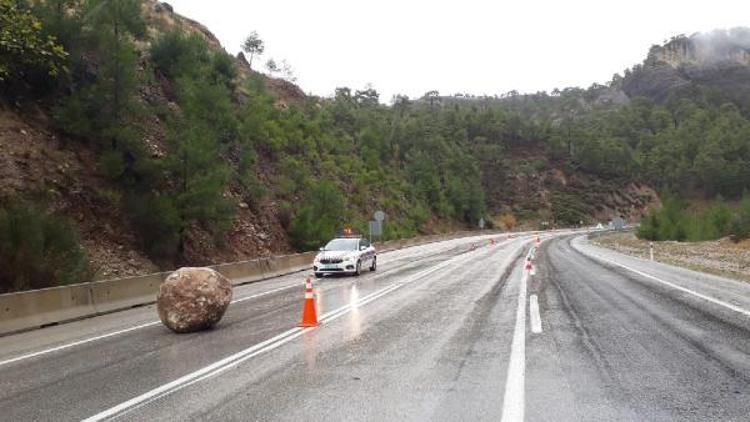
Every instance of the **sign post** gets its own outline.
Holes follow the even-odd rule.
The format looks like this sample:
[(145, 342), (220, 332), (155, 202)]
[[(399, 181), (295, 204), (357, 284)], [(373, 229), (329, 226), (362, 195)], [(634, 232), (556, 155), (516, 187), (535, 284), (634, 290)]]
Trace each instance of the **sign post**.
[(373, 236), (382, 237), (382, 224), (380, 221), (374, 220), (370, 220), (368, 223), (369, 235), (369, 239), (371, 243), (373, 239)]
[(369, 221), (368, 227), (369, 225), (370, 241), (371, 243), (373, 240), (373, 236), (377, 236), (379, 240), (382, 240), (383, 225), (383, 221), (384, 221), (386, 217), (385, 213), (381, 210), (377, 210), (373, 216), (374, 220)]

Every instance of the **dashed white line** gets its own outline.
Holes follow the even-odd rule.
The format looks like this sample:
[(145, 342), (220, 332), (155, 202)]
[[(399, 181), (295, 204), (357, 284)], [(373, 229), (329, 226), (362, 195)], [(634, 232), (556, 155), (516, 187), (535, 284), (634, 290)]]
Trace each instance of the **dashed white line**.
[[(517, 310), (516, 315), (516, 322), (511, 347), (511, 353), (509, 362), (503, 403), (502, 422), (521, 422), (524, 420), (525, 404), (525, 341), (526, 319), (526, 302), (528, 271), (524, 268), (520, 281)], [(526, 256), (526, 260), (532, 255), (533, 247)]]
[(529, 301), (530, 301), (529, 308), (530, 315), (531, 329), (532, 333), (538, 334), (542, 332), (542, 326), (537, 295), (531, 295)]

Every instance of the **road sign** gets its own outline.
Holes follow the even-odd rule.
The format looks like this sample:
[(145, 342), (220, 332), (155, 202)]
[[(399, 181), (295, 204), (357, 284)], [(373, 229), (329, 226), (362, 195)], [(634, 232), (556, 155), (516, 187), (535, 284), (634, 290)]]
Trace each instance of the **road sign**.
[(384, 212), (380, 210), (379, 210), (375, 212), (373, 217), (374, 217), (375, 220), (380, 222), (384, 221), (384, 220), (386, 216)]
[(382, 235), (382, 225), (381, 221), (375, 220), (370, 220), (368, 223), (370, 238), (374, 236), (381, 237)]

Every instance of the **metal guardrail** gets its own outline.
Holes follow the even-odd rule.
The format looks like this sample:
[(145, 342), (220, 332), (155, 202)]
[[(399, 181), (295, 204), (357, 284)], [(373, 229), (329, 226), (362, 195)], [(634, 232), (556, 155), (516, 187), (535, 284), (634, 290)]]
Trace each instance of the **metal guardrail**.
[[(0, 335), (13, 333), (144, 305), (154, 303), (160, 285), (170, 272), (161, 272), (148, 275), (83, 283), (0, 295)], [(239, 285), (289, 274), (309, 268), (317, 251), (297, 254), (263, 258), (211, 266), (232, 281), (233, 285)], [(382, 242), (376, 245), (379, 251), (384, 252), (407, 247), (486, 233), (491, 231), (475, 231), (440, 235), (423, 236), (415, 238)]]

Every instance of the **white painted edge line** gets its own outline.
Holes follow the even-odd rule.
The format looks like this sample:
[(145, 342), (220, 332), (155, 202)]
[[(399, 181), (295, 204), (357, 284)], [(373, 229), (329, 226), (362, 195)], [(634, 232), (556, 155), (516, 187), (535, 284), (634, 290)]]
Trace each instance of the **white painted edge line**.
[[(87, 338), (69, 343), (7, 359), (0, 361), (0, 367), (21, 361), (67, 349), (127, 333), (152, 326), (157, 325), (160, 321), (157, 320), (104, 334)], [(240, 298), (232, 301), (231, 303), (237, 303), (246, 301), (281, 291), (287, 289), (298, 287), (298, 284), (277, 288), (264, 292)], [(426, 246), (432, 244), (416, 245), (403, 249), (415, 248), (419, 246)], [(463, 238), (447, 240), (446, 243), (455, 240), (466, 240)], [(382, 252), (384, 253), (391, 253), (397, 250)], [(432, 242), (435, 243), (442, 243), (440, 242)]]
[[(131, 327), (96, 336), (91, 337), (54, 347), (22, 355), (12, 358), (0, 361), (0, 367), (17, 362), (67, 349), (127, 333), (159, 324), (160, 320), (156, 320)], [(295, 287), (299, 287), (297, 283), (292, 285), (281, 287), (260, 293), (239, 298), (232, 301), (231, 303), (235, 303), (242, 302), (264, 296)]]
[[(295, 327), (262, 342), (249, 347), (218, 361), (151, 390), (145, 393), (103, 411), (83, 420), (83, 422), (93, 422), (105, 420), (116, 417), (198, 382), (222, 373), (253, 357), (276, 348), (291, 341), (304, 333), (316, 328), (301, 328)], [(452, 264), (461, 263), (473, 257), (473, 253), (457, 257), (460, 259), (449, 259), (435, 266), (419, 272), (410, 276), (403, 281), (395, 283), (369, 294), (355, 302), (343, 306), (326, 313), (320, 319), (321, 324), (327, 324), (356, 308), (360, 307), (404, 286)], [(476, 252), (484, 250), (479, 248)]]
[(516, 315), (516, 322), (512, 341), (510, 358), (508, 368), (503, 403), (503, 408), (501, 422), (523, 422), (525, 410), (525, 342), (526, 320), (526, 303), (528, 272), (525, 268), (526, 259), (530, 257), (534, 249), (532, 246), (522, 263), (522, 272), (520, 282)]
[(531, 329), (532, 333), (538, 334), (542, 332), (542, 326), (537, 295), (531, 295), (529, 299), (530, 301), (529, 306)]
[(5, 360), (0, 361), (0, 366), (9, 364), (28, 359), (47, 354), (70, 348), (92, 342), (123, 334), (140, 329), (155, 325), (159, 323), (159, 321), (153, 321), (151, 322), (145, 323), (131, 327), (92, 337), (50, 348), (26, 354)]
[[(104, 334), (87, 338), (69, 343), (7, 359), (0, 361), (0, 367), (21, 361), (71, 348), (89, 343), (124, 334), (141, 329), (156, 325), (161, 321), (157, 320)], [(246, 301), (288, 289), (298, 287), (298, 284), (292, 284), (292, 285), (281, 287), (264, 292), (236, 299), (231, 302), (232, 304)], [(427, 246), (432, 244), (416, 245), (408, 248), (415, 248), (419, 246)], [(453, 239), (454, 240), (467, 240), (463, 238)], [(386, 253), (391, 253), (396, 250), (383, 252)], [(432, 242), (435, 243), (442, 243), (440, 242)]]
[(581, 253), (590, 257), (601, 260), (620, 267), (644, 277), (655, 281), (706, 301), (721, 306), (750, 318), (750, 311), (730, 303), (705, 295), (676, 284), (651, 275), (644, 272), (602, 256), (601, 255), (585, 251), (576, 245), (572, 246)]

